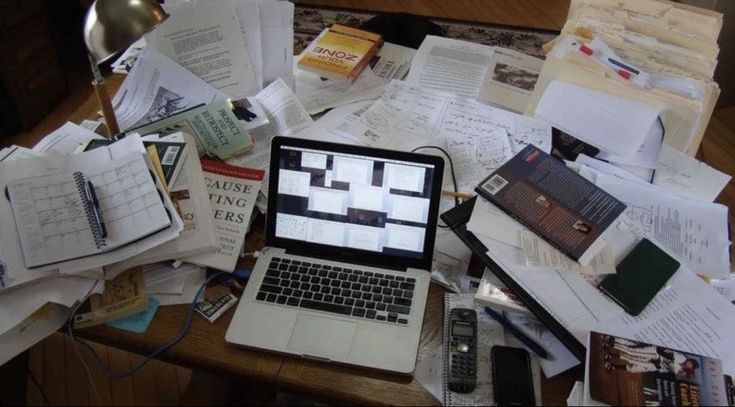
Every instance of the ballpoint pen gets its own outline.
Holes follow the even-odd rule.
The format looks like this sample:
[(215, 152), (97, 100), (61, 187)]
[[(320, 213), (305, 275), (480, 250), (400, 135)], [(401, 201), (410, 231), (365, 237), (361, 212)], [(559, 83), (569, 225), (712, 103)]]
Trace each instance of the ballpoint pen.
[(506, 318), (501, 314), (488, 307), (485, 307), (485, 312), (502, 325), (506, 329), (509, 331), (525, 345), (540, 357), (540, 358), (545, 359), (548, 357), (548, 353), (538, 344), (515, 326)]
[(90, 181), (86, 181), (86, 190), (87, 198), (95, 217), (95, 219), (99, 227), (101, 236), (103, 239), (107, 237), (107, 233), (105, 225), (100, 213), (99, 208), (99, 202), (95, 192), (94, 187)]

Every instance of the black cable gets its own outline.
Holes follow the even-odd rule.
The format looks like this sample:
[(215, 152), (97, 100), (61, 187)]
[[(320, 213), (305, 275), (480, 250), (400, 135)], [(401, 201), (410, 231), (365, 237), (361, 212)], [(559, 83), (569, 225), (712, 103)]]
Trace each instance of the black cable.
[(44, 401), (45, 405), (50, 405), (49, 399), (48, 398), (43, 388), (40, 384), (31, 370), (29, 369), (26, 361), (26, 363), (22, 363), (22, 364), (34, 385), (35, 385), (41, 394)]
[[(454, 198), (455, 202), (455, 206), (459, 206), (460, 204), (458, 195), (458, 191), (456, 177), (452, 157), (442, 148), (437, 146), (433, 146), (427, 145), (429, 146), (423, 146), (417, 147), (411, 151), (412, 153), (418, 150), (423, 149), (433, 149), (438, 150), (444, 154), (448, 158), (453, 185), (453, 189), (455, 194)], [(446, 229), (450, 227), (444, 225), (438, 224), (438, 227)]]
[[(453, 161), (451, 157), (443, 148), (436, 146), (432, 146), (423, 146), (417, 147), (410, 152), (415, 152), (421, 149), (434, 149), (438, 150), (444, 154), (448, 158), (453, 184), (453, 189), (456, 195), (458, 193), (457, 184)], [(460, 204), (458, 196), (454, 196), (456, 207)]]
[[(661, 119), (660, 114), (657, 118), (659, 124), (662, 130), (661, 140), (661, 144), (663, 144), (665, 135), (666, 132), (665, 127)], [(653, 184), (655, 177), (656, 169), (655, 167), (652, 171), (651, 178), (649, 182)]]

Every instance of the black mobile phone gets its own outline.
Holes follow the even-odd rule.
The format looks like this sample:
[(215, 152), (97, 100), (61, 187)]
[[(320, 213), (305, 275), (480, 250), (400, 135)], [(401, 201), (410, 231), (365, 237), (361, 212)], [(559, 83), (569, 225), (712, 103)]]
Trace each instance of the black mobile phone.
[(493, 346), (491, 350), (491, 357), (492, 375), (495, 403), (497, 406), (535, 406), (535, 397), (530, 360), (528, 353), (526, 349), (502, 346)]

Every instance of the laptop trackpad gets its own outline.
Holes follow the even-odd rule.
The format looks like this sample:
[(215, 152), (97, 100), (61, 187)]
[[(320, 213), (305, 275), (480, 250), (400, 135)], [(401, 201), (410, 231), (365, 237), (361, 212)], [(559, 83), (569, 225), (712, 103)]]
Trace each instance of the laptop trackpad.
[(303, 355), (334, 360), (345, 360), (350, 352), (356, 327), (354, 323), (310, 315), (300, 314), (293, 329), (288, 346), (289, 350)]

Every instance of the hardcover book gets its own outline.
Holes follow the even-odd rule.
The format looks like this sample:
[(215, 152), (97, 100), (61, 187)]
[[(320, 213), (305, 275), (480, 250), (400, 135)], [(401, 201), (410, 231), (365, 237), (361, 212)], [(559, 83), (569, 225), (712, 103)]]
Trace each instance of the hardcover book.
[(626, 205), (564, 165), (564, 163), (530, 144), (495, 171), (476, 188), (477, 192), (583, 266), (587, 265), (606, 243), (604, 239), (606, 233), (626, 209)]
[(722, 362), (718, 359), (596, 332), (592, 331), (590, 335), (588, 350), (587, 371), (587, 386), (591, 400), (611, 405), (637, 405), (698, 406), (731, 405), (728, 399), (728, 382), (732, 380), (723, 374)]
[(298, 62), (298, 67), (304, 70), (314, 72), (325, 78), (350, 81), (354, 81), (377, 53), (382, 43), (382, 36), (366, 31), (335, 24), (333, 26), (325, 30), (307, 47)]

